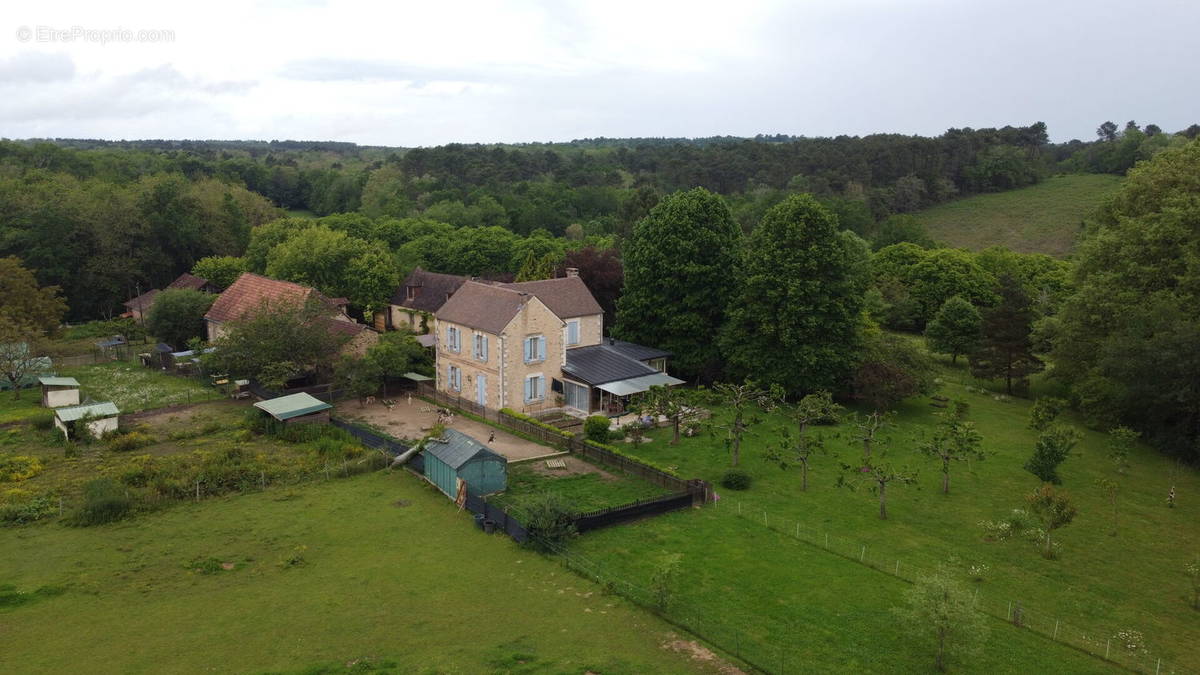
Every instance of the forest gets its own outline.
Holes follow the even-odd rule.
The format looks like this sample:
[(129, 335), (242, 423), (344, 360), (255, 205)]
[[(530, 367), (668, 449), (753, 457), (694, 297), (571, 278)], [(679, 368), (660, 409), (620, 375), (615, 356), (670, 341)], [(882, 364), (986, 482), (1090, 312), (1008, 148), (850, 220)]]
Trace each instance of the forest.
[[(495, 278), (541, 279), (566, 266), (579, 267), (619, 335), (674, 350), (681, 374), (703, 381), (746, 376), (780, 380), (797, 366), (781, 356), (805, 353), (813, 367), (785, 383), (797, 390), (828, 388), (858, 398), (902, 396), (923, 386), (912, 353), (888, 331), (924, 332), (947, 352), (971, 358), (973, 370), (1005, 379), (1019, 394), (1047, 362), (1098, 426), (1131, 422), (1176, 454), (1194, 455), (1200, 420), (1189, 408), (1199, 396), (1177, 392), (1187, 403), (1144, 390), (1138, 374), (1104, 351), (1133, 340), (1133, 324), (1102, 337), (1089, 329), (1087, 289), (1105, 279), (1092, 260), (1110, 253), (1129, 218), (1161, 219), (1164, 206), (1120, 197), (1090, 223), (1075, 261), (996, 249), (974, 252), (939, 247), (908, 213), (958, 197), (1021, 188), (1058, 173), (1124, 173), (1167, 156), (1183, 164), (1197, 146), (1198, 124), (1176, 133), (1133, 122), (1100, 124), (1095, 141), (1050, 144), (1044, 123), (996, 129), (952, 129), (935, 138), (889, 134), (831, 138), (587, 139), (562, 144), (464, 145), (403, 149), (327, 142), (0, 140), (0, 256), (16, 256), (41, 285), (60, 288), (69, 322), (113, 317), (124, 301), (190, 270), (223, 286), (247, 270), (311, 285), (331, 296), (346, 296), (360, 317), (383, 305), (411, 268)], [(761, 316), (788, 316), (800, 327), (807, 307), (831, 322), (785, 335), (777, 326), (759, 326), (757, 344), (727, 327), (719, 340), (701, 346), (672, 331), (671, 320), (647, 320), (664, 302), (682, 317), (680, 326), (748, 326)], [(1105, 299), (1128, 298), (1147, 318), (1169, 323), (1180, 298), (1162, 299), (1163, 280), (1147, 279)], [(764, 301), (776, 269), (829, 278), (831, 283), (781, 308)], [(702, 241), (725, 252), (696, 262), (710, 271), (682, 282), (673, 272)], [(1182, 355), (1194, 341), (1182, 324), (1154, 338)], [(790, 259), (785, 248), (798, 242), (824, 252), (822, 261)], [(1002, 343), (985, 341), (988, 323), (1022, 327)], [(764, 378), (759, 354), (775, 352), (782, 358)], [(711, 297), (709, 307), (686, 306), (702, 290)], [(975, 338), (954, 329), (977, 322)], [(680, 295), (657, 298), (647, 288)]]

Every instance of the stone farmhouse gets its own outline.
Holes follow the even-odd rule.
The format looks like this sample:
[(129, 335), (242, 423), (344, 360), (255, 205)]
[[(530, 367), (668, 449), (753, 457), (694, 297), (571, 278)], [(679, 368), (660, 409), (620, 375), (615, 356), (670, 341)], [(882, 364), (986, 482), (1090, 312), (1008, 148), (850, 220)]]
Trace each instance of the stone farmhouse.
[(677, 385), (683, 382), (665, 373), (669, 352), (604, 337), (603, 311), (575, 270), (569, 269), (565, 278), (516, 283), (487, 283), (466, 279), (433, 311), (438, 389), (492, 409), (508, 408), (530, 414), (556, 409), (580, 416), (591, 414), (621, 415), (629, 396), (646, 391), (653, 385)]

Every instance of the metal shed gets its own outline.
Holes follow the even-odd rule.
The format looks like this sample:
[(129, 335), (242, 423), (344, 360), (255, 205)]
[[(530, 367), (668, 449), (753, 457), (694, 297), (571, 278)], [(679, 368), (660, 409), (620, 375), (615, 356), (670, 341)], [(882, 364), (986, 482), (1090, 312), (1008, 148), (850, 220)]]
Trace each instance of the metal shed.
[(305, 392), (302, 392), (254, 403), (254, 407), (258, 408), (280, 422), (291, 424), (319, 422), (328, 422), (330, 416), (329, 411), (333, 406), (320, 400)]
[(459, 499), (461, 485), (473, 495), (484, 495), (502, 491), (506, 488), (506, 470), (507, 460), (470, 436), (452, 429), (446, 429), (441, 438), (428, 440), (424, 448), (424, 476), (451, 499)]
[(42, 390), (42, 406), (50, 408), (55, 408), (80, 404), (80, 385), (75, 378), (63, 377), (43, 376), (38, 379)]

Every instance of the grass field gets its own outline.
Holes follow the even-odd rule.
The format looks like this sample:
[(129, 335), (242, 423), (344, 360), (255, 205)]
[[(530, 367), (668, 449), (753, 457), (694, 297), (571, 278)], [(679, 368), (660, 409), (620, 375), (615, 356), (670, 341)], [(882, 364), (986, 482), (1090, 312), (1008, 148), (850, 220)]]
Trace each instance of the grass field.
[(977, 195), (939, 205), (913, 214), (927, 227), (931, 238), (951, 246), (979, 250), (997, 244), (1019, 252), (1047, 254), (1060, 257), (1070, 253), (1080, 232), (1081, 221), (1100, 205), (1104, 198), (1116, 191), (1120, 178), (1116, 176), (1097, 174), (1055, 176), (1031, 187), (999, 193)]
[[(529, 462), (509, 466), (507, 490), (488, 500), (504, 509), (513, 506), (519, 511), (525, 502), (543, 493), (554, 493), (568, 500), (579, 513), (626, 504), (638, 500), (656, 497), (666, 494), (666, 490), (641, 478), (606, 469), (590, 473), (577, 473), (570, 475), (557, 475)], [(586, 466), (592, 466), (582, 460), (572, 459)]]
[[(675, 514), (583, 536), (574, 549), (612, 575), (645, 586), (651, 570), (645, 550), (684, 554), (685, 600), (702, 611), (728, 613), (731, 624), (749, 626), (771, 644), (790, 644), (840, 668), (885, 671), (885, 663), (850, 661), (870, 657), (870, 641), (895, 648), (887, 657), (919, 669), (922, 656), (888, 619), (887, 608), (898, 603), (901, 581), (763, 527), (790, 534), (798, 524), (811, 541), (827, 532), (840, 555), (857, 558), (864, 545), (866, 560), (890, 572), (897, 560), (904, 570), (931, 569), (944, 562), (965, 572), (969, 565), (989, 566), (979, 587), (980, 602), (1004, 615), (1008, 601), (1020, 602), (1027, 618), (1049, 632), (1056, 620), (1076, 632), (1067, 636), (1075, 645), (1085, 641), (1101, 651), (1117, 631), (1134, 630), (1144, 635), (1145, 651), (1136, 657), (1153, 672), (1154, 659), (1163, 658), (1165, 673), (1200, 670), (1200, 615), (1190, 607), (1190, 585), (1183, 568), (1200, 554), (1200, 477), (1148, 448), (1141, 448), (1128, 475), (1121, 477), (1119, 535), (1109, 536), (1112, 511), (1094, 480), (1113, 475), (1102, 435), (1090, 430), (1060, 473), (1080, 512), (1074, 523), (1054, 535), (1062, 547), (1060, 560), (1044, 560), (1031, 542), (985, 542), (981, 521), (998, 519), (1024, 504), (1023, 499), (1039, 482), (1021, 468), (1034, 446), (1035, 434), (1026, 427), (1030, 403), (966, 391), (974, 383), (960, 370), (946, 370), (942, 393), (968, 401), (991, 457), (970, 467), (956, 467), (949, 496), (940, 493), (940, 473), (934, 463), (915, 451), (918, 436), (936, 419), (926, 398), (905, 404), (888, 436), (890, 459), (920, 469), (919, 485), (889, 489), (889, 520), (879, 520), (875, 496), (834, 487), (840, 459), (852, 464), (862, 451), (843, 426), (821, 429), (832, 455), (816, 458), (808, 492), (800, 492), (799, 472), (781, 470), (763, 459), (765, 446), (786, 419), (772, 413), (752, 433), (743, 451), (742, 466), (756, 481), (746, 493), (718, 489), (722, 501), (701, 513)], [(678, 465), (682, 474), (718, 481), (730, 462), (721, 440), (704, 435), (670, 446), (666, 429), (636, 452), (659, 464)], [(1078, 653), (1038, 637), (1037, 663), (1024, 661), (1014, 635), (990, 642), (982, 671), (1078, 672), (1103, 669), (1103, 662), (1080, 660)], [(1177, 508), (1166, 508), (1165, 498), (1172, 483), (1180, 496)]]
[(60, 369), (59, 375), (74, 377), (80, 382), (82, 396), (97, 401), (113, 401), (123, 413), (142, 411), (173, 405), (192, 403), (221, 398), (223, 393), (197, 379), (168, 375), (133, 362), (114, 361), (109, 363)]
[(23, 605), (0, 608), (0, 648), (7, 672), (184, 673), (202, 672), (319, 672), (376, 672), (368, 664), (396, 673), (630, 673), (715, 672), (716, 661), (700, 661), (665, 647), (679, 631), (501, 536), (485, 537), (450, 501), (407, 472), (381, 472), (351, 479), (183, 505), (132, 521), (87, 529), (45, 525), (0, 530), (0, 583), (27, 592), (46, 589)]

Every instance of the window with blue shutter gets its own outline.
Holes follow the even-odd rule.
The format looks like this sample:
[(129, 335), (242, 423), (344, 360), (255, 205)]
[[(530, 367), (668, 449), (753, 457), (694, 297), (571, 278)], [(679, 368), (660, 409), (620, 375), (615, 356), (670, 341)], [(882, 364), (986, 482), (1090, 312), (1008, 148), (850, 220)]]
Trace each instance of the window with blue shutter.
[(487, 362), (488, 358), (488, 336), (481, 334), (475, 334), (474, 357), (478, 360)]
[(575, 319), (567, 322), (566, 326), (567, 336), (567, 345), (574, 345), (578, 344), (580, 339), (579, 336), (580, 329), (579, 320)]
[(524, 345), (524, 359), (525, 363), (530, 363), (545, 360), (546, 356), (546, 340), (544, 336), (532, 336), (525, 339)]

